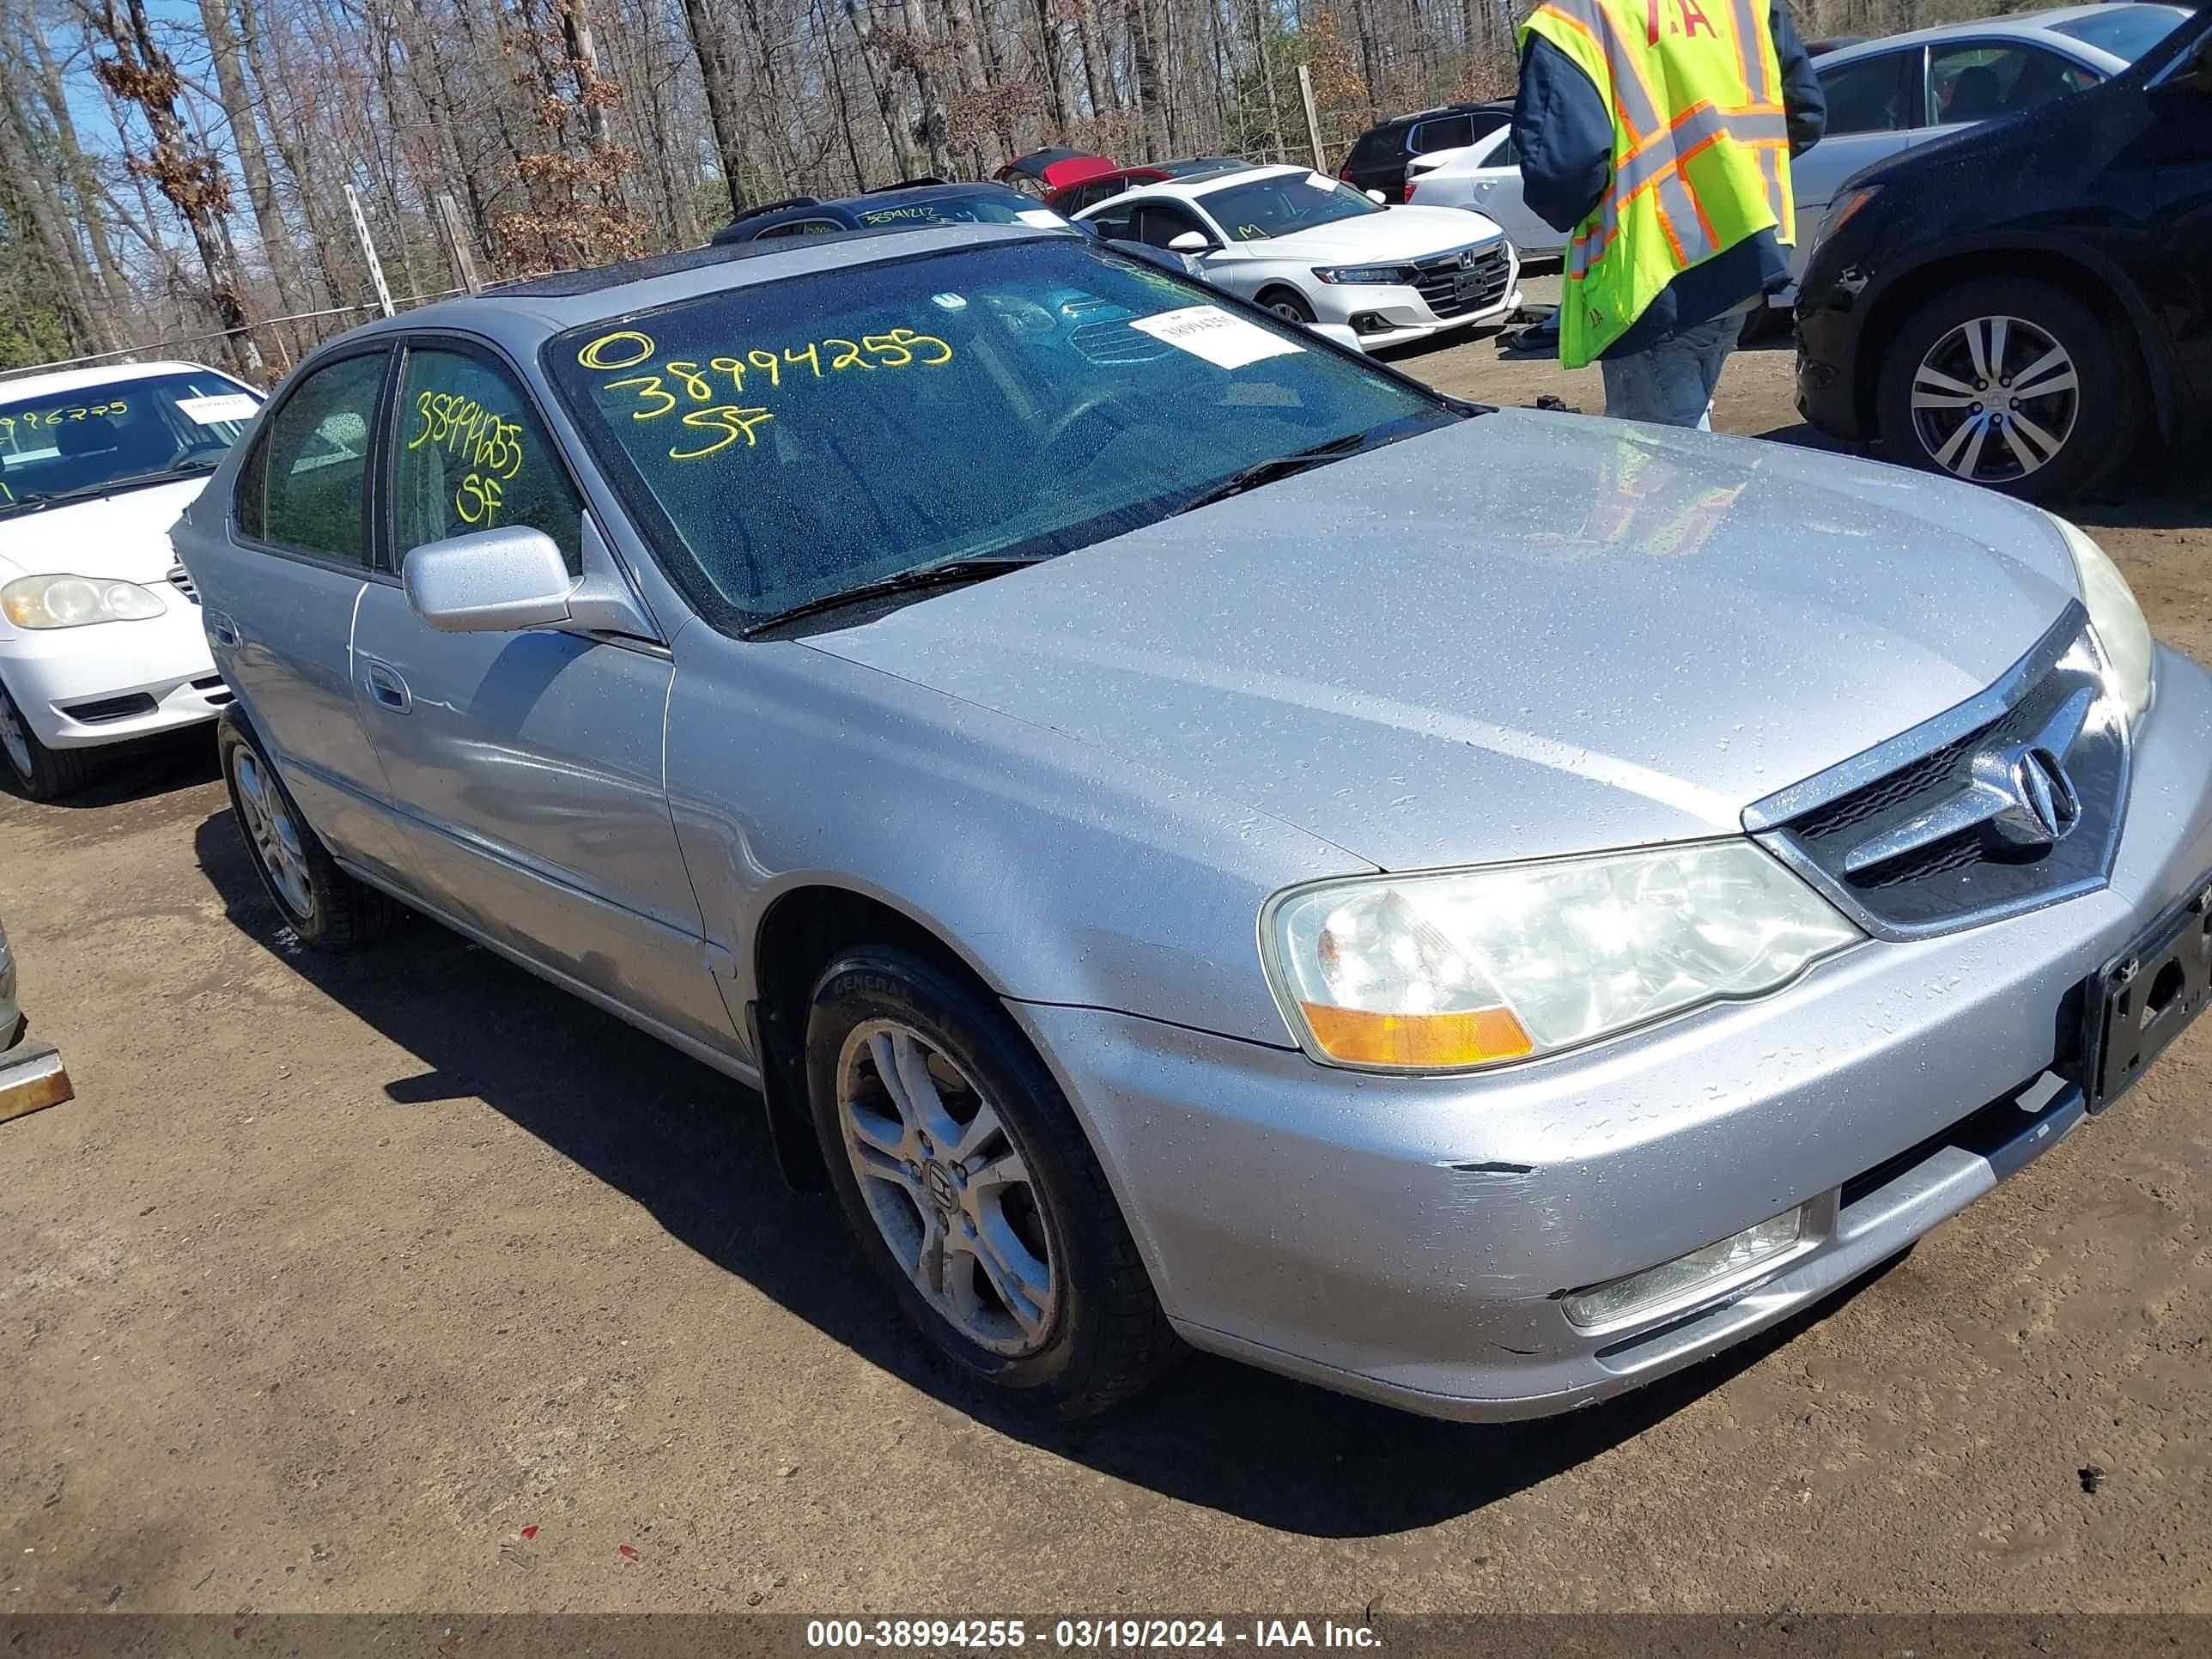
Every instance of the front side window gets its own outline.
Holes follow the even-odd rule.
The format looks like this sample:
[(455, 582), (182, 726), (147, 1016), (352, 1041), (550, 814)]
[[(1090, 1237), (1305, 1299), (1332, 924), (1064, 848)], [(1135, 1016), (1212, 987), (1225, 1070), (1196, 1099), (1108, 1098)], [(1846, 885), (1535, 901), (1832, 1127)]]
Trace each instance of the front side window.
[(392, 550), (401, 561), (416, 546), (472, 532), (518, 526), (541, 530), (559, 545), (572, 576), (581, 574), (581, 501), (530, 401), (504, 369), (472, 353), (423, 345), (408, 350), (394, 422), (392, 473)]
[(1194, 232), (1206, 235), (1209, 241), (1214, 240), (1206, 232), (1204, 225), (1190, 210), (1171, 204), (1147, 203), (1138, 207), (1136, 216), (1137, 239), (1154, 246), (1167, 249), (1177, 236)]
[(1918, 50), (1885, 53), (1840, 65), (1819, 76), (1827, 106), (1826, 137), (1906, 131), (1914, 122), (1912, 81), (1923, 55)]
[(1224, 307), (1213, 290), (1089, 241), (1069, 238), (969, 247), (720, 290), (635, 317), (571, 331), (548, 342), (542, 356), (554, 386), (670, 576), (715, 626), (738, 629), (875, 581), (951, 561), (1052, 557), (1159, 520), (1251, 465), (1328, 445), (1355, 448), (1450, 423), (1457, 417), (1435, 398), (1282, 323)]
[(389, 355), (380, 351), (343, 358), (310, 374), (275, 412), (240, 479), (238, 519), (241, 532), (278, 546), (364, 567), (370, 563), (366, 484), (376, 409)]
[(1234, 241), (1255, 241), (1290, 235), (1324, 225), (1388, 211), (1357, 189), (1318, 173), (1300, 173), (1276, 175), (1206, 192), (1200, 199), (1204, 207)]
[(0, 518), (36, 507), (212, 471), (258, 411), (259, 397), (213, 370), (196, 370), (102, 381), (36, 397), (7, 398), (0, 388)]
[(1931, 49), (1929, 55), (1929, 97), (1931, 125), (1974, 124), (2036, 107), (2097, 82), (2098, 73), (2039, 47), (2006, 44), (1970, 44), (1949, 49)]

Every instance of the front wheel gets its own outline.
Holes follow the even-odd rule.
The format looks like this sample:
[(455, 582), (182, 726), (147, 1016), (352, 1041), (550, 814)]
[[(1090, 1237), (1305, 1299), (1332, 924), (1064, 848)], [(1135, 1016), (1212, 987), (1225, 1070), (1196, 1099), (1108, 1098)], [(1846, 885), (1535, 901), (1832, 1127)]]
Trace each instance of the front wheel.
[(34, 801), (59, 799), (81, 789), (92, 777), (95, 765), (87, 750), (50, 748), (40, 740), (4, 685), (0, 685), (0, 757), (4, 757), (9, 774), (22, 793)]
[(1898, 460), (2039, 502), (2059, 501), (2088, 489), (2128, 455), (2140, 427), (2144, 392), (2131, 356), (2089, 309), (2062, 289), (2030, 279), (1992, 278), (1969, 283), (1936, 296), (1909, 319), (1886, 356), (1877, 392), (1878, 425), (1885, 446)]
[(1280, 318), (1297, 324), (1311, 325), (1316, 319), (1316, 314), (1303, 296), (1291, 289), (1276, 287), (1260, 295), (1259, 303)]
[(1097, 1162), (1051, 1074), (994, 1000), (927, 957), (895, 947), (861, 947), (835, 959), (816, 984), (807, 1027), (807, 1080), (817, 1128), (840, 1200), (866, 1253), (887, 1275), (909, 1320), (962, 1371), (1072, 1417), (1095, 1415), (1142, 1389), (1180, 1353)]

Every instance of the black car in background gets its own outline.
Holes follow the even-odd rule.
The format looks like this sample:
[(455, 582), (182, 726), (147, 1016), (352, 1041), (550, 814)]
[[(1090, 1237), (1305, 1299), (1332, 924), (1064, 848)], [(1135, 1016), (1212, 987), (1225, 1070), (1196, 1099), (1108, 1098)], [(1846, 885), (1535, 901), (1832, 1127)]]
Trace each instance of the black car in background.
[(1467, 146), (1511, 121), (1513, 106), (1510, 100), (1443, 106), (1395, 118), (1369, 130), (1354, 143), (1338, 175), (1361, 191), (1379, 191), (1388, 204), (1405, 203), (1407, 165), (1413, 155)]
[(711, 236), (710, 242), (717, 246), (774, 238), (875, 229), (919, 228), (949, 223), (996, 223), (1073, 228), (1066, 218), (1032, 197), (997, 183), (949, 183), (933, 179), (912, 181), (841, 199), (798, 196), (750, 208)]
[(1799, 410), (1816, 428), (1849, 441), (1879, 438), (1892, 459), (2045, 502), (2089, 489), (2147, 438), (2185, 441), (2212, 419), (2212, 10), (2186, 21), (2123, 75), (2061, 100), (1902, 152), (1856, 174), (1838, 191), (1802, 282), (1797, 305)]

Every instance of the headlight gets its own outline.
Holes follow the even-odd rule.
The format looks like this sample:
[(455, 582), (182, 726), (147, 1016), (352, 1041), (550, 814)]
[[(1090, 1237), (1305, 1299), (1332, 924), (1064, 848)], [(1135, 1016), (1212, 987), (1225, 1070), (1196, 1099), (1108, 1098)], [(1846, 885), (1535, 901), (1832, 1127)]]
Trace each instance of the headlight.
[(1865, 185), (1844, 191), (1833, 199), (1825, 215), (1815, 239), (1815, 243), (1827, 239), (1880, 193), (1881, 185)]
[(13, 625), (27, 629), (64, 629), (112, 621), (148, 619), (165, 613), (164, 601), (149, 589), (130, 582), (64, 574), (22, 577), (0, 586), (0, 611)]
[(2147, 711), (2154, 695), (2154, 644), (2144, 615), (2125, 578), (2097, 544), (2070, 521), (2050, 514), (2072, 554), (2089, 619), (2107, 662), (2113, 693), (2120, 699), (2131, 726)]
[(1783, 986), (1814, 961), (1859, 940), (1860, 932), (1775, 860), (1749, 842), (1727, 841), (1425, 875), (1371, 877), (1291, 890), (1272, 900), (1262, 917), (1263, 956), (1279, 1002), (1309, 1054), (1326, 1063), (1388, 1071), (1465, 1070), (1554, 1053), (1717, 1000), (1750, 997)]
[(1313, 269), (1313, 274), (1322, 283), (1328, 284), (1407, 284), (1414, 279), (1414, 270), (1409, 265), (1368, 265)]

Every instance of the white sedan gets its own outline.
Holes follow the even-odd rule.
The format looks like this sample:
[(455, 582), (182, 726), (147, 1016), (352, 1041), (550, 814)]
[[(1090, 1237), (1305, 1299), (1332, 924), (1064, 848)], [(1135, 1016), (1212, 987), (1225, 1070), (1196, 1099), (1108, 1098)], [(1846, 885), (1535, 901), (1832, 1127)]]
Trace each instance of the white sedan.
[(1522, 255), (1553, 256), (1563, 252), (1568, 237), (1546, 223), (1525, 204), (1521, 173), (1510, 127), (1500, 127), (1468, 146), (1413, 157), (1407, 171), (1407, 202), (1424, 208), (1469, 210), (1499, 225)]
[(1139, 242), (1181, 255), (1191, 274), (1296, 321), (1349, 326), (1367, 349), (1417, 340), (1445, 330), (1501, 321), (1518, 303), (1518, 255), (1498, 226), (1479, 215), (1419, 207), (1383, 208), (1376, 200), (1334, 179), (1298, 167), (1273, 167), (1156, 184), (1131, 191), (1078, 215), (1107, 239)]
[(216, 370), (188, 362), (157, 362), (32, 376), (0, 386), (0, 760), (19, 790), (40, 800), (69, 793), (87, 780), (94, 752), (122, 740), (214, 720), (231, 697), (214, 668), (198, 610), (169, 544), (167, 531), (256, 415), (259, 394)]

